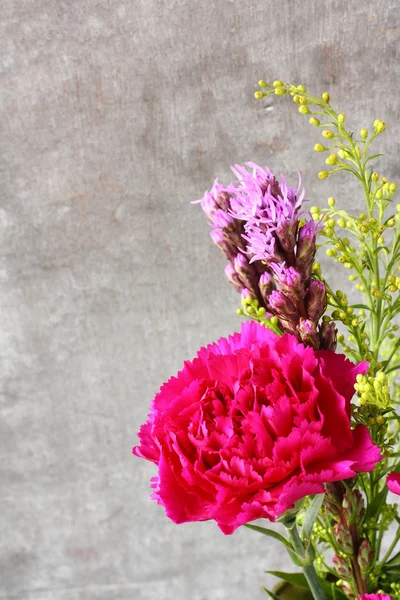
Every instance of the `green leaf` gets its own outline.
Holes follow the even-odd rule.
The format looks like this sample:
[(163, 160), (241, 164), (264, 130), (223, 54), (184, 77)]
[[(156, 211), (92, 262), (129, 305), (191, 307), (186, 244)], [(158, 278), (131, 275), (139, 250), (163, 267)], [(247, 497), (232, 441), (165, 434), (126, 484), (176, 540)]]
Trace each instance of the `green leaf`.
[(314, 524), (317, 518), (322, 505), (324, 500), (324, 494), (319, 494), (315, 496), (305, 514), (302, 529), (302, 537), (304, 542), (309, 545)]
[[(302, 573), (289, 573), (278, 571), (266, 571), (266, 573), (271, 574), (286, 582), (291, 584), (302, 588), (309, 589), (307, 581), (305, 577)], [(324, 593), (329, 599), (334, 600), (346, 600), (346, 598), (342, 591), (333, 583), (327, 582), (326, 580), (319, 578), (319, 582), (322, 588)]]
[(352, 308), (362, 309), (370, 311), (370, 307), (364, 304), (351, 304)]
[(260, 587), (268, 594), (268, 596), (274, 600), (282, 600), (282, 598), (273, 592), (269, 590), (263, 586)]
[(385, 564), (385, 568), (388, 567), (400, 566), (400, 552), (398, 552), (394, 557)]
[(382, 490), (374, 497), (372, 501), (368, 506), (365, 519), (366, 521), (369, 519), (374, 517), (381, 512), (381, 509), (385, 501), (388, 491), (388, 489), (385, 485)]
[(285, 547), (291, 550), (292, 548), (289, 542), (281, 535), (275, 531), (273, 530), (258, 526), (250, 524), (245, 524), (244, 526), (254, 531), (256, 531), (265, 535), (272, 538), (276, 539), (286, 546)]
[(370, 161), (377, 158), (381, 156), (383, 156), (383, 154), (375, 154), (377, 155), (373, 155), (369, 157), (368, 158), (365, 162), (365, 165)]

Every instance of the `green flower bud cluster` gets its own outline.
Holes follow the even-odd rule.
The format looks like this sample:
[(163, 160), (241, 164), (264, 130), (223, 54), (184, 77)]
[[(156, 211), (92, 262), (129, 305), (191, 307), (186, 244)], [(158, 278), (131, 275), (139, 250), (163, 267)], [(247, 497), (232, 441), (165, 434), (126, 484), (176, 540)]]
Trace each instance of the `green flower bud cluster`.
[(392, 522), (397, 519), (398, 515), (398, 504), (385, 504), (382, 509), (380, 522), (380, 526), (384, 531), (388, 530)]
[(357, 392), (360, 405), (366, 405), (375, 406), (383, 411), (390, 405), (390, 397), (388, 377), (384, 372), (380, 371), (374, 377), (358, 374), (357, 377), (357, 382), (354, 387)]

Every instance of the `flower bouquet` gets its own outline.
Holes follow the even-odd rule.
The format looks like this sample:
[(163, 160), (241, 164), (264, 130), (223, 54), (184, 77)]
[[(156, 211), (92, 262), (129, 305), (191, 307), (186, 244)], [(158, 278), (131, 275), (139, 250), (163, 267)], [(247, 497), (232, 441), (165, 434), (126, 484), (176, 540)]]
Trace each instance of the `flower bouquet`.
[[(314, 599), (400, 599), (400, 526), (395, 495), (400, 495), (400, 418), (396, 411), (400, 398), (400, 387), (395, 378), (400, 365), (400, 340), (396, 318), (400, 310), (400, 205), (392, 204), (396, 186), (372, 169), (371, 143), (385, 130), (385, 123), (376, 119), (371, 130), (363, 129), (357, 135), (347, 130), (345, 114), (334, 111), (328, 93), (312, 97), (304, 87), (276, 81), (272, 85), (260, 80), (256, 98), (261, 99), (270, 94), (291, 96), (298, 109), (323, 136), (315, 146), (316, 153), (328, 153), (320, 180), (345, 170), (357, 178), (366, 202), (362, 214), (348, 214), (329, 196), (326, 206), (308, 207), (300, 180), (296, 188), (255, 163), (232, 167), (235, 181), (227, 187), (216, 181), (200, 202), (211, 226), (211, 238), (227, 258), (226, 276), (242, 298), (238, 314), (247, 318), (239, 332), (200, 349), (195, 359), (185, 362), (183, 369), (163, 385), (153, 401), (149, 418), (139, 431), (140, 444), (133, 449), (134, 455), (156, 463), (159, 475), (152, 479), (153, 497), (175, 523), (213, 519), (224, 534), (232, 534), (240, 525), (272, 538), (284, 546), (298, 569), (296, 573), (277, 573), (280, 578), (303, 589)], [(351, 303), (345, 290), (333, 290), (315, 258), (319, 247), (348, 274), (349, 286), (356, 288), (357, 300)], [(281, 523), (282, 532), (266, 527), (267, 520)], [(279, 600), (281, 592), (264, 589), (271, 598)]]

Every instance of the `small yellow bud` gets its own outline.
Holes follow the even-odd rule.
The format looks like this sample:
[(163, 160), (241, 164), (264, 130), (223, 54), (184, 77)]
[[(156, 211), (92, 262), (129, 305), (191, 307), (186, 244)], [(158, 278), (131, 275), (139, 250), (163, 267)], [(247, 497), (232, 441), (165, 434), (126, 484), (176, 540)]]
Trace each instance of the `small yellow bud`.
[(351, 321), (353, 322), (351, 322), (353, 327), (358, 327), (359, 323), (358, 319), (356, 318)]
[(397, 292), (397, 286), (395, 285), (390, 285), (388, 289), (391, 293), (393, 293)]
[(362, 128), (360, 131), (360, 136), (364, 141), (368, 136), (368, 130), (366, 128)]
[(306, 88), (302, 85), (298, 85), (300, 86), (297, 86), (297, 91), (300, 93), (304, 93), (306, 92)]
[(282, 81), (279, 80), (275, 80), (273, 83), (273, 87), (277, 88), (278, 87), (282, 87), (284, 85)]
[(343, 264), (346, 262), (346, 257), (342, 255), (339, 259), (339, 261), (342, 265)]
[(338, 116), (338, 120), (337, 118), (339, 124), (343, 124), (344, 123), (346, 119), (346, 115), (342, 113), (341, 112)]
[(300, 98), (300, 104), (303, 105), (307, 105), (308, 103), (308, 101), (306, 97), (302, 96)]
[(318, 143), (314, 145), (314, 150), (317, 152), (322, 152), (326, 151), (326, 148), (321, 144)]
[(265, 97), (267, 95), (264, 92), (260, 91), (256, 91), (254, 95), (256, 99), (261, 99)]
[(326, 171), (320, 171), (318, 174), (318, 178), (322, 180), (326, 179), (329, 175), (330, 174)]
[(381, 236), (380, 236), (377, 241), (378, 241), (379, 244), (382, 245), (384, 244), (384, 238)]
[(293, 97), (293, 101), (296, 103), (300, 103), (300, 96), (297, 94), (296, 93)]
[(334, 197), (329, 197), (327, 201), (329, 206), (333, 208), (335, 206), (336, 202)]
[(329, 157), (324, 162), (330, 166), (333, 166), (337, 164), (338, 163), (338, 159), (336, 154), (333, 153), (329, 155)]
[(378, 415), (376, 418), (376, 422), (380, 425), (384, 424), (385, 420), (385, 419), (382, 415)]
[(387, 223), (388, 228), (389, 227), (391, 227), (395, 226), (395, 221), (392, 217), (392, 219), (389, 219)]
[(333, 229), (329, 228), (330, 227), (325, 227), (325, 235), (328, 237), (332, 237), (333, 233), (334, 233)]
[(310, 111), (308, 107), (304, 105), (301, 105), (298, 110), (299, 110), (300, 113), (305, 115), (306, 114), (310, 114)]
[(386, 127), (385, 123), (378, 119), (377, 118), (374, 122), (374, 127), (377, 132), (377, 133), (381, 133), (385, 131)]
[(276, 316), (272, 316), (270, 320), (271, 324), (274, 325), (278, 325), (278, 321), (279, 322), (277, 317)]
[(346, 150), (342, 149), (339, 149), (338, 152), (339, 157), (343, 159), (347, 159), (349, 158), (349, 154)]
[(282, 87), (276, 87), (275, 90), (275, 95), (279, 96), (283, 96), (286, 92), (286, 90)]
[(344, 335), (342, 334), (338, 334), (337, 339), (338, 342), (341, 343), (344, 341)]
[(327, 103), (331, 102), (330, 101), (330, 96), (328, 92), (324, 92), (321, 96), (323, 101)]
[(323, 130), (322, 132), (322, 136), (327, 139), (332, 139), (334, 137), (334, 133), (330, 130)]
[(326, 251), (326, 255), (330, 257), (336, 257), (336, 253), (334, 249), (330, 248), (329, 247)]
[(395, 193), (397, 189), (397, 184), (395, 183), (391, 183), (390, 186), (390, 191), (391, 193)]
[(334, 228), (336, 223), (334, 219), (329, 219), (327, 222), (327, 226), (330, 228)]
[(320, 212), (320, 208), (317, 206), (312, 206), (310, 210), (311, 213), (318, 213)]
[(378, 189), (376, 192), (375, 197), (378, 199), (382, 199), (383, 195), (383, 193), (381, 189)]
[(268, 83), (264, 80), (259, 80), (258, 84), (259, 86), (264, 88), (269, 87)]
[(338, 225), (343, 228), (347, 227), (346, 226), (346, 222), (343, 218), (339, 218), (338, 221)]
[(317, 127), (318, 125), (319, 127), (320, 123), (319, 119), (315, 118), (316, 117), (311, 117), (309, 120), (310, 124)]

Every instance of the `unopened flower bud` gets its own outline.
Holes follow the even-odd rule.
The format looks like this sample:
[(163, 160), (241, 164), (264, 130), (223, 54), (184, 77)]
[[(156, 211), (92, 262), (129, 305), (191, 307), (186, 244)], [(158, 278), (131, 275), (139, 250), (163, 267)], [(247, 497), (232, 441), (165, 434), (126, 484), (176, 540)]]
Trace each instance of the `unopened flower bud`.
[(324, 322), (320, 325), (319, 330), (320, 344), (320, 348), (333, 351), (336, 349), (337, 329), (334, 322)]
[(267, 95), (263, 92), (261, 91), (257, 91), (254, 93), (254, 97), (257, 99), (261, 99), (265, 97)]
[(312, 346), (314, 348), (319, 348), (319, 337), (317, 331), (317, 327), (315, 322), (308, 319), (300, 318), (299, 323), (297, 326), (297, 331), (299, 332), (302, 342), (306, 345)]
[(331, 130), (323, 130), (322, 132), (322, 136), (326, 139), (333, 139), (334, 137), (334, 132)]
[(211, 231), (210, 235), (213, 241), (220, 249), (228, 260), (232, 263), (237, 253), (237, 249), (227, 238), (222, 229), (216, 228)]
[(306, 298), (306, 309), (308, 317), (313, 321), (318, 322), (318, 321), (324, 313), (326, 309), (327, 300), (326, 295), (326, 289), (323, 281), (315, 280), (311, 282)]
[(348, 562), (349, 561), (345, 558), (334, 554), (333, 561), (336, 571), (340, 578), (347, 580), (352, 578), (353, 574), (352, 569)]
[(338, 116), (338, 120), (337, 118), (339, 124), (343, 124), (344, 123), (346, 119), (346, 115), (342, 113), (341, 112)]
[(338, 523), (333, 528), (336, 540), (341, 552), (348, 555), (352, 555), (353, 551), (353, 546), (351, 534), (347, 527), (345, 527), (342, 523)]
[(311, 117), (309, 120), (310, 124), (314, 126), (319, 126), (320, 124), (320, 120), (314, 117)]
[(273, 290), (269, 297), (269, 304), (272, 312), (276, 314), (279, 318), (285, 321), (297, 321), (298, 317), (298, 312), (295, 306), (287, 296), (283, 293), (279, 291)]
[(372, 566), (372, 561), (374, 554), (371, 544), (368, 539), (364, 538), (361, 542), (358, 553), (357, 557), (357, 561), (360, 567), (361, 573), (364, 577)]
[(362, 128), (360, 131), (360, 138), (361, 136), (362, 140), (365, 140), (368, 136), (368, 130), (366, 128)]
[(326, 171), (320, 171), (318, 174), (318, 178), (322, 180), (326, 179), (329, 175), (330, 174)]
[(258, 84), (259, 86), (264, 88), (268, 87), (268, 83), (264, 80), (259, 80)]
[(314, 145), (314, 150), (317, 152), (324, 152), (326, 149), (322, 144), (318, 143)]
[(324, 92), (321, 96), (323, 101), (327, 103), (331, 102), (330, 101), (330, 96), (328, 92)]
[(304, 105), (300, 105), (299, 109), (298, 109), (300, 113), (305, 115), (306, 114), (310, 114), (310, 110), (309, 110), (308, 106)]
[(245, 287), (247, 287), (253, 291), (255, 287), (256, 283), (256, 277), (253, 265), (249, 264), (249, 262), (246, 258), (242, 253), (238, 253), (235, 257), (233, 263), (234, 268), (236, 272), (239, 276)]
[(260, 277), (258, 284), (259, 289), (263, 300), (267, 304), (269, 296), (273, 290), (275, 286), (274, 285), (273, 278), (268, 272), (264, 272)]
[(225, 274), (228, 279), (233, 286), (237, 289), (237, 291), (241, 292), (244, 287), (244, 286), (239, 277), (232, 264), (229, 263), (225, 268)]

